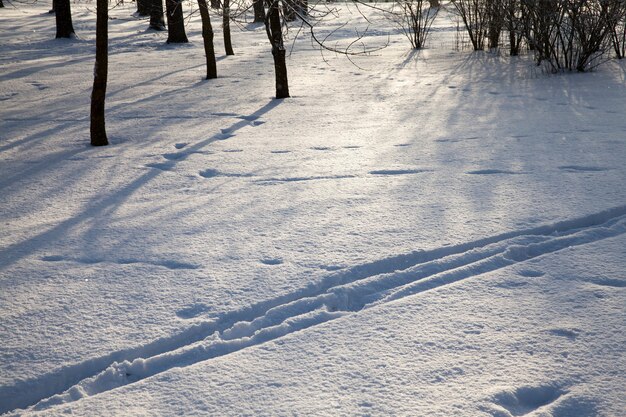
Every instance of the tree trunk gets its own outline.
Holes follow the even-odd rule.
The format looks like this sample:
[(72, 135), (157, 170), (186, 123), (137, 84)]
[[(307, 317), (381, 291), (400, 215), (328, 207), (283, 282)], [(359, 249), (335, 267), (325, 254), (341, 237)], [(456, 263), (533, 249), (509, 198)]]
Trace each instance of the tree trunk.
[(265, 11), (264, 7), (263, 0), (253, 0), (254, 18), (254, 23), (259, 23), (264, 22), (265, 18)]
[(55, 3), (56, 29), (56, 38), (69, 38), (75, 34), (72, 22), (70, 3), (70, 0), (56, 0)]
[(295, 6), (295, 1), (297, 0), (282, 0), (283, 10), (283, 16), (286, 21), (293, 21), (296, 19)]
[(202, 23), (202, 31), (207, 67), (207, 74), (206, 79), (212, 79), (217, 78), (217, 72), (213, 39), (214, 41), (214, 33), (212, 28), (208, 6), (206, 0), (198, 0), (199, 7)]
[(180, 3), (176, 0), (166, 0), (166, 9), (168, 33), (167, 43), (187, 43), (188, 41), (185, 31), (182, 7), (182, 0)]
[(52, 7), (49, 11), (48, 13), (52, 14), (55, 13), (56, 4), (56, 0), (53, 0), (52, 3)]
[(163, 0), (147, 0), (150, 1), (150, 21), (149, 28), (159, 31), (165, 30), (165, 23), (163, 13)]
[(0, 0), (0, 8), (4, 8), (5, 7), (2, 0)]
[(289, 93), (286, 60), (286, 52), (284, 47), (280, 17), (279, 3), (278, 0), (267, 0), (268, 4), (268, 17), (265, 22), (266, 30), (268, 38), (272, 46), (272, 52), (275, 70), (276, 92), (276, 98), (279, 99), (290, 97)]
[(107, 83), (108, 67), (108, 0), (97, 0), (96, 43), (96, 58), (94, 72), (94, 80), (91, 101), (90, 137), (92, 146), (101, 146), (108, 145), (108, 141), (105, 128), (105, 113), (104, 109)]
[(230, 28), (230, 0), (223, 0), (223, 31), (224, 43), (226, 55), (234, 55), (234, 52), (232, 46)]
[(150, 15), (151, 5), (150, 0), (138, 0), (136, 1), (137, 5), (137, 14), (140, 16), (148, 16)]

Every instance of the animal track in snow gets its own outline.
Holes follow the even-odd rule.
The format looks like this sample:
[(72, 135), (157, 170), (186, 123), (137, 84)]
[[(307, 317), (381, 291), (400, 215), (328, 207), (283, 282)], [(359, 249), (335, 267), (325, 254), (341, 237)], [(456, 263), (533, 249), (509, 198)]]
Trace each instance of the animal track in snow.
[(30, 84), (35, 87), (39, 90), (44, 90), (49, 88), (50, 87), (46, 85), (38, 82), (31, 82)]
[(540, 277), (546, 274), (543, 272), (530, 269), (524, 269), (519, 271), (519, 275), (530, 278)]
[(546, 384), (537, 386), (526, 386), (511, 390), (507, 390), (499, 393), (494, 396), (495, 403), (503, 407), (513, 416), (523, 416), (531, 413), (540, 408), (553, 403), (567, 392), (557, 385)]
[(599, 277), (599, 278), (592, 279), (591, 282), (597, 285), (602, 286), (620, 288), (626, 288), (626, 280), (622, 279), (616, 279), (603, 277)]
[(224, 177), (249, 177), (253, 176), (251, 174), (229, 173), (225, 173), (220, 171), (216, 169), (208, 169), (201, 171), (198, 173), (201, 177), (205, 178)]
[(552, 329), (548, 329), (547, 332), (552, 335), (562, 337), (564, 337), (569, 339), (574, 340), (579, 336), (582, 331), (580, 329), (572, 328), (571, 329), (567, 328), (556, 328)]
[(466, 174), (473, 175), (485, 175), (504, 174), (521, 174), (521, 172), (517, 172), (513, 171), (496, 169), (481, 169), (483, 170), (478, 170), (470, 171), (466, 172)]
[(261, 179), (254, 182), (264, 185), (268, 185), (280, 183), (301, 182), (310, 181), (329, 180), (344, 179), (355, 178), (355, 175), (332, 175), (328, 176), (313, 176), (291, 177), (277, 178), (273, 178)]
[[(53, 405), (75, 401), (85, 396), (94, 395), (136, 382), (176, 367), (188, 366), (261, 344), (348, 315), (357, 314), (362, 310), (480, 276), (489, 279), (484, 274), (562, 250), (626, 234), (626, 205), (582, 217), (527, 229), (520, 229), (468, 242), (423, 251), (419, 250), (332, 272), (319, 280), (294, 291), (233, 311), (216, 314), (213, 319), (196, 323), (179, 333), (136, 348), (129, 348), (67, 366), (30, 380), (20, 381), (13, 386), (3, 388), (6, 395), (2, 397), (0, 413), (33, 405), (38, 410), (44, 410)], [(549, 384), (524, 387), (502, 392), (495, 396), (496, 403), (518, 417), (557, 401), (565, 392), (562, 388)]]
[(262, 263), (262, 264), (270, 266), (279, 265), (283, 263), (283, 262), (281, 259), (277, 258), (264, 258), (259, 261)]
[(568, 172), (598, 172), (607, 171), (610, 169), (608, 168), (596, 166), (586, 166), (572, 165), (568, 165), (566, 166), (559, 166), (558, 169)]
[(385, 170), (374, 170), (369, 172), (370, 175), (384, 176), (403, 175), (416, 174), (428, 172), (432, 172), (432, 170), (424, 169), (387, 169)]
[(177, 311), (176, 314), (179, 318), (185, 319), (189, 319), (197, 317), (211, 310), (211, 307), (207, 306), (203, 304), (194, 304)]
[(177, 143), (173, 146), (177, 149), (181, 149), (187, 146), (189, 144), (187, 143)]

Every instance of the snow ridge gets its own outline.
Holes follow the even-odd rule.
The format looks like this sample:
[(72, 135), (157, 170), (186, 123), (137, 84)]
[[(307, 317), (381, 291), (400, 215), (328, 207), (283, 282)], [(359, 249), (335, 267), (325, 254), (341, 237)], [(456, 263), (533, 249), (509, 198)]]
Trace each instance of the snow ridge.
[(142, 347), (117, 352), (67, 367), (15, 386), (0, 388), (1, 412), (34, 405), (34, 409), (40, 410), (111, 390), (158, 374), (173, 368), (188, 366), (270, 341), (319, 324), (368, 308), (434, 289), (570, 247), (587, 244), (626, 233), (626, 205), (583, 217), (529, 229), (514, 231), (457, 245), (399, 255), (333, 273), (316, 283), (289, 294), (259, 303), (238, 311), (226, 313), (214, 321), (201, 322), (172, 337), (155, 341)]

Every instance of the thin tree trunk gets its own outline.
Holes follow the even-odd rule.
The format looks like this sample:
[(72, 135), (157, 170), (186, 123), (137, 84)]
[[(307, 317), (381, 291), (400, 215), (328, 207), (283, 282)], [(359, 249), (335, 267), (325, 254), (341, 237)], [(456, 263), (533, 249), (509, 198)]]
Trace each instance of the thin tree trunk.
[(182, 7), (182, 2), (178, 2), (177, 0), (166, 0), (166, 9), (168, 33), (167, 43), (187, 43), (188, 41), (185, 31)]
[(140, 16), (149, 16), (150, 14), (151, 7), (150, 0), (138, 0), (136, 1), (137, 5), (137, 14)]
[(295, 0), (282, 0), (283, 10), (283, 16), (286, 21), (293, 21), (296, 19), (295, 6)]
[(202, 23), (202, 31), (207, 67), (207, 74), (206, 79), (212, 79), (217, 78), (217, 73), (214, 46), (214, 34), (211, 23), (209, 9), (206, 0), (198, 0), (199, 7)]
[(254, 19), (253, 23), (259, 23), (264, 22), (265, 18), (265, 11), (264, 7), (263, 0), (253, 0)]
[(108, 69), (108, 0), (97, 0), (96, 42), (96, 58), (94, 72), (94, 80), (91, 101), (90, 137), (92, 146), (101, 146), (108, 145), (108, 141), (105, 128), (105, 103)]
[(150, 0), (150, 21), (149, 28), (159, 31), (165, 30), (165, 23), (163, 13), (163, 0)]
[(55, 3), (56, 29), (56, 38), (71, 38), (75, 34), (72, 22), (70, 3), (70, 0), (56, 0)]
[(230, 0), (223, 0), (223, 30), (224, 44), (226, 55), (235, 55), (232, 47), (230, 27)]
[(280, 17), (279, 3), (278, 0), (268, 0), (268, 15), (265, 22), (267, 35), (272, 47), (272, 52), (274, 63), (276, 87), (276, 98), (279, 99), (290, 97), (289, 92), (287, 72), (286, 61), (286, 52), (284, 47)]

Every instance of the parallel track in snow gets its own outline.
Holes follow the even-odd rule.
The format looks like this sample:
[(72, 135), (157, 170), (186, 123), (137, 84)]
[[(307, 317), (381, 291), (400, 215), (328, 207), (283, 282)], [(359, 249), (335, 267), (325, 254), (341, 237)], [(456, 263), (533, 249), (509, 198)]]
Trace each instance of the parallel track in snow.
[(226, 313), (214, 320), (195, 324), (177, 335), (157, 340), (141, 347), (116, 352), (57, 370), (34, 379), (19, 382), (15, 385), (0, 388), (0, 412), (13, 411), (31, 406), (38, 410), (105, 392), (158, 374), (173, 368), (188, 366), (280, 338), (295, 332), (379, 305), (471, 278), (553, 252), (598, 241), (626, 233), (626, 205), (583, 217), (528, 229), (513, 231), (461, 244), (400, 255), (357, 266), (330, 274), (320, 281), (294, 292), (235, 311)]

